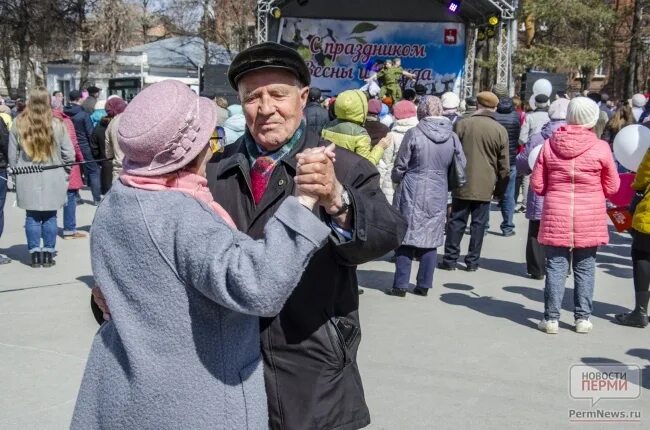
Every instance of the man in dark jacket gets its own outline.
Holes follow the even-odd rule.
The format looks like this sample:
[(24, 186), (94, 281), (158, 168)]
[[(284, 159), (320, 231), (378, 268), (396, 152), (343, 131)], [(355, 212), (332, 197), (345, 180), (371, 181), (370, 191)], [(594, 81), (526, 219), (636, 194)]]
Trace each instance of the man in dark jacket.
[(503, 92), (497, 90), (502, 88), (495, 86), (493, 91), (499, 98), (499, 104), (494, 115), (495, 120), (505, 128), (508, 134), (509, 145), (508, 148), (509, 154), (510, 172), (508, 182), (501, 204), (501, 210), (503, 221), (501, 224), (501, 229), (503, 236), (508, 237), (515, 235), (513, 219), (516, 205), (515, 196), (517, 179), (516, 158), (518, 152), (521, 127), (520, 119), (512, 99), (508, 97), (507, 86)]
[[(4, 208), (7, 192), (7, 179), (8, 153), (9, 131), (6, 125), (2, 119), (0, 119), (0, 239), (2, 235), (4, 227)], [(0, 254), (0, 265), (9, 263), (12, 261), (6, 255)]]
[(322, 130), (330, 121), (328, 112), (321, 104), (321, 90), (314, 87), (309, 90), (308, 98), (308, 102), (304, 110), (304, 116), (308, 128), (315, 134), (320, 136)]
[[(84, 110), (80, 103), (81, 95), (78, 90), (74, 90), (69, 93), (70, 104), (64, 107), (64, 113), (71, 118), (74, 125), (77, 139), (79, 146), (85, 161), (94, 160), (90, 146), (93, 128), (89, 113)], [(99, 167), (96, 163), (91, 161), (83, 164), (83, 170), (87, 183), (91, 190), (93, 198), (93, 204), (98, 205), (101, 198), (101, 183)]]
[(87, 88), (87, 90), (89, 95), (83, 102), (82, 106), (85, 111), (91, 114), (95, 111), (95, 107), (97, 103), (99, 96), (101, 92), (101, 89), (95, 86), (91, 86)]
[(244, 102), (247, 133), (213, 158), (207, 169), (208, 185), (216, 201), (226, 209), (240, 230), (257, 239), (263, 239), (265, 226), (286, 197), (294, 194), (297, 182), (319, 198), (319, 216), (333, 230), (328, 243), (313, 256), (298, 285), (277, 317), (261, 320), (261, 340), (269, 414), (269, 427), (274, 430), (353, 430), (366, 427), (370, 420), (356, 359), (361, 337), (356, 266), (375, 259), (400, 245), (406, 230), (406, 223), (388, 203), (379, 186), (379, 172), (367, 160), (345, 149), (337, 148), (335, 164), (321, 149), (329, 143), (307, 128), (302, 117), (307, 98), (310, 75), (304, 60), (295, 50), (273, 43), (263, 43), (240, 52), (233, 61), (228, 72), (229, 81)]
[(455, 270), (460, 253), (460, 245), (470, 213), (472, 218), (469, 248), (465, 261), (467, 271), (474, 271), (478, 269), (484, 234), (489, 218), (490, 203), (493, 196), (498, 197), (502, 196), (510, 171), (508, 152), (508, 133), (495, 119), (493, 115), (500, 100), (491, 92), (481, 92), (477, 97), (478, 111), (472, 116), (457, 123), (456, 132), (461, 141), (467, 161), (466, 169), (467, 177), (466, 185), (454, 191), (450, 219), (448, 224), (445, 246), (445, 255), (443, 261), (438, 267), (444, 270)]
[[(229, 80), (242, 99), (249, 100), (244, 106), (248, 132), (234, 144), (226, 147), (224, 154), (208, 166), (208, 184), (215, 198), (229, 213), (239, 228), (254, 238), (262, 238), (264, 226), (286, 197), (293, 194), (296, 180), (304, 185), (311, 184), (321, 206), (320, 214), (324, 222), (332, 227), (330, 242), (313, 257), (300, 282), (278, 316), (261, 322), (262, 345), (271, 429), (357, 429), (367, 426), (370, 421), (356, 360), (360, 337), (356, 266), (372, 260), (399, 246), (405, 232), (405, 222), (380, 193), (378, 172), (366, 159), (338, 147), (335, 165), (321, 152), (297, 164), (295, 155), (306, 150), (328, 144), (299, 122), (310, 79), (307, 66), (297, 52), (274, 43), (266, 43), (244, 50), (234, 59), (229, 71)], [(267, 156), (264, 151), (285, 152), (285, 156), (278, 160), (267, 177), (265, 190), (262, 195), (249, 190), (259, 190), (258, 162)], [(287, 100), (265, 104), (265, 93), (280, 87), (287, 91)], [(262, 67), (257, 58), (269, 59)], [(281, 123), (274, 128), (267, 124)]]

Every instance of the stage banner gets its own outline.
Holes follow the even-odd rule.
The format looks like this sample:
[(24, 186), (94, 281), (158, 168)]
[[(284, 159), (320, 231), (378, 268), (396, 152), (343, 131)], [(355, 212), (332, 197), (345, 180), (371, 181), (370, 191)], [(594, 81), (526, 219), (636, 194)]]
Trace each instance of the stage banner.
[(465, 57), (465, 26), (460, 23), (452, 23), (364, 21), (292, 18), (288, 17), (282, 20), (278, 38), (279, 43), (296, 49), (307, 62), (312, 76), (312, 85), (321, 89), (328, 95), (335, 95), (345, 90), (359, 88), (365, 84), (364, 80), (376, 70), (384, 60), (400, 58), (404, 69), (416, 75), (418, 81), (404, 80), (405, 88), (412, 88), (416, 83), (426, 86), (429, 94), (453, 91), (460, 94)]

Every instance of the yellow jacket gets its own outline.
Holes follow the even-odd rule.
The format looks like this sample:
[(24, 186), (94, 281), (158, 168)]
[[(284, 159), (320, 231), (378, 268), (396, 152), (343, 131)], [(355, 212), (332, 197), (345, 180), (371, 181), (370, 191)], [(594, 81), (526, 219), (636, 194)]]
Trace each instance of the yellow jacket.
[(365, 122), (368, 111), (368, 101), (364, 93), (358, 90), (351, 90), (342, 92), (337, 98), (335, 104), (335, 112), (337, 120), (325, 126), (322, 132), (322, 137), (334, 143), (338, 146), (349, 150), (369, 160), (372, 164), (376, 165), (382, 157), (384, 152), (383, 148), (378, 146), (372, 147), (370, 136), (362, 126)]
[(639, 167), (634, 181), (632, 187), (638, 192), (646, 194), (642, 200), (638, 205), (633, 216), (632, 228), (640, 233), (650, 234), (650, 196), (648, 192), (650, 185), (650, 150), (646, 152), (646, 153)]
[(12, 116), (8, 114), (3, 112), (1, 113), (0, 114), (0, 120), (4, 121), (5, 125), (6, 125), (8, 130), (11, 130), (12, 124)]

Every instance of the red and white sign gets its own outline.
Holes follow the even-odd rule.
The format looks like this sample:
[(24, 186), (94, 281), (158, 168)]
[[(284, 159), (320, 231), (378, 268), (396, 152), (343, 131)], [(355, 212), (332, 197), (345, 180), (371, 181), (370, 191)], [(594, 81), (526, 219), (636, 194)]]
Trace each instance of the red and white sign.
[(456, 29), (445, 29), (444, 34), (444, 43), (447, 45), (453, 45), (457, 44), (458, 36), (458, 30)]

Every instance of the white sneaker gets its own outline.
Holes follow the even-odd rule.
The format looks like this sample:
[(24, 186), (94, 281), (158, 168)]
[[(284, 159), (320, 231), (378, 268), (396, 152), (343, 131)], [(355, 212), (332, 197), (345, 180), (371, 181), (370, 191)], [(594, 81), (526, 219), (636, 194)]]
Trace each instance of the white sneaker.
[(559, 329), (559, 321), (557, 320), (541, 320), (538, 325), (538, 329), (548, 334), (557, 334)]
[(593, 328), (593, 324), (587, 319), (580, 319), (575, 321), (575, 329), (577, 333), (586, 334), (590, 333), (591, 332)]

